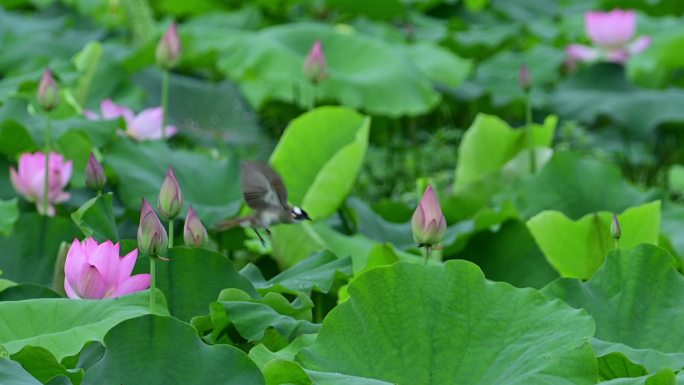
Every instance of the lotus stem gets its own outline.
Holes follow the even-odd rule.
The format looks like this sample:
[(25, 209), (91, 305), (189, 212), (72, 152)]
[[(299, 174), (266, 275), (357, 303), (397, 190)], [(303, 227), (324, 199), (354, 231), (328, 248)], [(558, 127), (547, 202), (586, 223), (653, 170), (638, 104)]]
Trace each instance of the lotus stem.
[(525, 92), (525, 111), (526, 131), (527, 141), (529, 153), (530, 173), (536, 173), (536, 154), (534, 149), (535, 145), (534, 135), (532, 121), (532, 101), (530, 89)]
[(150, 254), (150, 309), (150, 313), (153, 314), (155, 313), (155, 307), (156, 285), (156, 257)]
[(167, 137), (167, 123), (168, 105), (169, 83), (169, 72), (168, 68), (163, 70), (162, 81), (161, 97), (162, 103), (162, 140), (165, 140)]
[(432, 246), (428, 245), (426, 246), (425, 247), (425, 255), (424, 264), (427, 266), (431, 256), (432, 250)]
[(174, 221), (173, 219), (169, 219), (169, 223), (168, 225), (169, 229), (168, 234), (169, 232), (169, 236), (168, 247), (169, 249), (173, 247), (174, 231)]
[(46, 116), (45, 143), (45, 166), (44, 189), (44, 215), (47, 215), (49, 208), (49, 176), (50, 174), (49, 161), (51, 149), (51, 121), (50, 116), (48, 113)]

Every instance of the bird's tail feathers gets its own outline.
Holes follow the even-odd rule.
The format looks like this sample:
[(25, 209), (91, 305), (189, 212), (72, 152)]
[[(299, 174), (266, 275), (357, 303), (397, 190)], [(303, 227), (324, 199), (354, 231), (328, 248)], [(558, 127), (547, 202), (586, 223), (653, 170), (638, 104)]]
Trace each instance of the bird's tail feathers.
[(217, 231), (224, 231), (236, 227), (248, 227), (253, 225), (252, 217), (246, 216), (248, 217), (242, 217), (234, 218), (222, 221), (217, 223), (213, 228)]

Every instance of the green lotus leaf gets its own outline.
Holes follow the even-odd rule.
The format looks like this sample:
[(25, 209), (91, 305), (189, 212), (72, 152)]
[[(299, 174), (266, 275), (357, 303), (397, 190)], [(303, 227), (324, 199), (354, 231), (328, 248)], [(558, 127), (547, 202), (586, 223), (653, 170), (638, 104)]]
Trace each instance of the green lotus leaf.
[[(561, 302), (549, 301), (534, 289), (516, 289), (507, 284), (488, 282), (474, 264), (464, 261), (447, 261), (444, 265), (428, 267), (404, 263), (373, 269), (355, 279), (349, 286), (350, 299), (338, 306), (326, 317), (316, 342), (298, 354), (297, 359), (306, 369), (377, 379), (396, 384), (567, 384), (595, 384), (597, 369), (593, 351), (588, 342), (594, 331), (593, 321), (585, 312), (571, 309)], [(409, 324), (411, 333), (406, 332)]]
[(684, 321), (684, 277), (677, 271), (674, 258), (665, 250), (653, 245), (644, 244), (630, 249), (619, 249), (609, 253), (603, 266), (586, 282), (576, 279), (562, 278), (548, 285), (542, 291), (548, 296), (561, 299), (573, 307), (585, 309), (596, 322), (595, 346), (598, 354), (602, 356), (617, 351), (628, 357), (630, 361), (643, 366), (651, 373), (664, 369), (679, 370), (684, 366), (684, 336), (679, 336), (679, 330), (671, 327)]
[(190, 325), (168, 316), (146, 315), (125, 321), (110, 330), (104, 338), (106, 352), (102, 359), (87, 370), (82, 385), (109, 385), (132, 384), (158, 385), (179, 384), (246, 385), (264, 385), (264, 379), (256, 365), (241, 351), (235, 347), (221, 344), (210, 346), (203, 343), (197, 336), (197, 332)]

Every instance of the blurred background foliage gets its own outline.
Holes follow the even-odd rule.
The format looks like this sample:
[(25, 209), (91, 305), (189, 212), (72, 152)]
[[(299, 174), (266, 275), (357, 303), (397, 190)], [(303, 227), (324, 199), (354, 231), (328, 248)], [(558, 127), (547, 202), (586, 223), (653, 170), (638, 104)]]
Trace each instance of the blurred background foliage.
[[(272, 253), (280, 269), (306, 257), (308, 252), (346, 245), (337, 251), (348, 253), (354, 242), (391, 243), (395, 253), (414, 252), (407, 224), (424, 185), (431, 182), (438, 189), (450, 228), (442, 258), (478, 259), (475, 242), (484, 237), (507, 240), (506, 231), (523, 231), (531, 243), (521, 254), (541, 255), (524, 222), (545, 210), (557, 210), (573, 219), (602, 210), (619, 212), (651, 200), (662, 199), (663, 238), (677, 255), (684, 253), (684, 240), (676, 223), (684, 187), (681, 150), (684, 97), (680, 49), (684, 46), (683, 7), (678, 1), (552, 1), (530, 0), (405, 1), (271, 0), (256, 1), (102, 0), (4, 0), (0, 12), (0, 149), (3, 154), (0, 179), (19, 154), (42, 146), (43, 121), (31, 112), (39, 73), (49, 65), (60, 79), (66, 101), (54, 114), (58, 149), (74, 162), (73, 197), (66, 205), (67, 211), (77, 208), (90, 196), (83, 188), (83, 169), (90, 149), (98, 147), (113, 185), (113, 210), (122, 238), (132, 237), (139, 196), (153, 200), (165, 167), (173, 164), (186, 194), (207, 225), (240, 212), (237, 166), (241, 159), (271, 159), (290, 186), (292, 202), (311, 206), (327, 224), (275, 230), (273, 250), (262, 249), (237, 231), (217, 235), (215, 248), (244, 263), (261, 259), (259, 255)], [(87, 121), (80, 116), (84, 109), (98, 110), (100, 101), (107, 98), (138, 108), (160, 105), (160, 72), (154, 68), (154, 45), (170, 21), (178, 21), (183, 50), (182, 60), (171, 76), (169, 120), (181, 129), (169, 145), (112, 138), (116, 123)], [(617, 6), (638, 11), (638, 34), (652, 37), (652, 46), (623, 65), (607, 63), (569, 66), (565, 52), (567, 44), (587, 41), (582, 17), (587, 10), (609, 10)], [(523, 64), (530, 69), (532, 119), (538, 126), (539, 173), (527, 175), (521, 127), (525, 127), (525, 94), (517, 79)], [(328, 78), (317, 85), (308, 82), (301, 67), (314, 40), (322, 41), (328, 65)], [(342, 124), (357, 134), (355, 149), (342, 137), (316, 165), (305, 162), (324, 135)], [(347, 107), (335, 113), (315, 109), (310, 118), (292, 121), (313, 106)], [(276, 242), (295, 236), (308, 245), (295, 251)], [(353, 110), (367, 117), (368, 128), (348, 121)], [(0, 183), (0, 198), (10, 200), (16, 196), (8, 183)], [(337, 179), (338, 185), (311, 187), (315, 178)], [(551, 276), (539, 281), (515, 281), (521, 277), (496, 277), (538, 287)], [(323, 193), (338, 196), (333, 202), (315, 203)], [(358, 241), (337, 242), (331, 238), (350, 236)], [(325, 162), (339, 155), (337, 168)], [(6, 220), (6, 235), (15, 220)], [(280, 151), (270, 155), (280, 140)]]

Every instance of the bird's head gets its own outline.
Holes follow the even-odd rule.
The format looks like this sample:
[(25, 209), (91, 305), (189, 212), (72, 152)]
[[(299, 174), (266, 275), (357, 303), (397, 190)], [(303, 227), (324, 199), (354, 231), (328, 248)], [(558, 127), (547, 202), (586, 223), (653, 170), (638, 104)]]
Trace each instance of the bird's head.
[(307, 220), (311, 221), (311, 219), (306, 211), (305, 211), (299, 207), (295, 206), (291, 208), (291, 212), (292, 218), (296, 221), (300, 221)]

